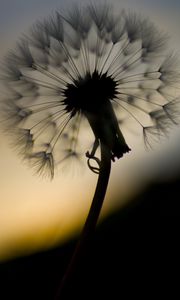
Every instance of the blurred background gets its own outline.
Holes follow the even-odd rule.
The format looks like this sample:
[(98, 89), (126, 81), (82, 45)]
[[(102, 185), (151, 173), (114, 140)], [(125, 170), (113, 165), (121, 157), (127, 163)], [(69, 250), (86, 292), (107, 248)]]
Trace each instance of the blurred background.
[[(100, 222), (94, 238), (82, 260), (82, 264), (78, 269), (76, 278), (69, 295), (70, 299), (75, 295), (82, 299), (91, 299), (96, 296), (102, 299), (109, 293), (109, 299), (120, 299), (123, 293), (126, 300), (130, 291), (136, 295), (144, 294), (144, 299), (158, 290), (160, 296), (162, 292), (169, 293), (177, 295), (178, 289), (178, 277), (177, 272), (179, 264), (179, 248), (178, 244), (180, 219), (179, 195), (180, 173), (180, 132), (178, 127), (168, 140), (157, 146), (154, 151), (145, 151), (142, 139), (137, 139), (130, 134), (127, 140), (132, 152), (113, 165), (108, 191), (101, 215)], [(96, 184), (97, 177), (85, 166), (83, 170), (75, 165), (57, 175), (52, 182), (34, 176), (32, 171), (24, 165), (9, 144), (6, 134), (0, 133), (0, 284), (5, 288), (0, 290), (0, 299), (47, 299), (53, 299), (53, 294), (59, 278), (61, 277), (74, 247), (75, 242), (86, 218)], [(0, 55), (1, 62), (8, 50), (12, 49), (16, 41), (35, 21), (48, 15), (61, 6), (68, 6), (77, 1), (35, 0), (28, 1), (18, 0), (0, 0), (0, 36), (1, 40)], [(180, 51), (180, 37), (179, 33), (180, 19), (180, 1), (150, 0), (121, 0), (112, 2), (123, 8), (128, 8), (148, 17), (160, 28), (170, 34), (170, 45), (172, 50)], [(0, 97), (4, 97), (2, 85)], [(89, 296), (84, 296), (85, 289)]]

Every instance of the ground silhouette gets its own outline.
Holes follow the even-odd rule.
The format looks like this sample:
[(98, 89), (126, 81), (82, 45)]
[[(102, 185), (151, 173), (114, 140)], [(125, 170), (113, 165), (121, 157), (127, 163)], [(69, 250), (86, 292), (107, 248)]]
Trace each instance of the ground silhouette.
[[(179, 288), (178, 276), (180, 264), (179, 259), (180, 252), (179, 239), (180, 217), (180, 203), (179, 198), (180, 176), (169, 182), (155, 183), (148, 186), (136, 199), (132, 199), (131, 204), (111, 215), (98, 226), (96, 233), (88, 248), (76, 273), (73, 281), (64, 299), (101, 299), (128, 299), (140, 297), (144, 299), (148, 299), (161, 298), (165, 296), (171, 299), (178, 298)], [(53, 299), (57, 284), (65, 269), (75, 245), (76, 240), (73, 240), (63, 246), (12, 260), (1, 264), (0, 269), (1, 280), (0, 299), (4, 300), (13, 299), (23, 300), (32, 299)]]

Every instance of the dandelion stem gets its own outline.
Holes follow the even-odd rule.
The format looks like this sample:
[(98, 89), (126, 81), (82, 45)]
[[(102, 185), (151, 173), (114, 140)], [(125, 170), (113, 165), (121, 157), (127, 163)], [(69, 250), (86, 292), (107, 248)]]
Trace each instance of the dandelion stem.
[(70, 262), (62, 280), (55, 298), (55, 300), (63, 299), (63, 295), (64, 297), (73, 274), (84, 250), (88, 242), (91, 238), (94, 232), (100, 213), (102, 207), (106, 192), (110, 174), (111, 166), (111, 154), (107, 147), (100, 142), (101, 154), (101, 162), (98, 180), (96, 188), (90, 209), (84, 226), (80, 237)]

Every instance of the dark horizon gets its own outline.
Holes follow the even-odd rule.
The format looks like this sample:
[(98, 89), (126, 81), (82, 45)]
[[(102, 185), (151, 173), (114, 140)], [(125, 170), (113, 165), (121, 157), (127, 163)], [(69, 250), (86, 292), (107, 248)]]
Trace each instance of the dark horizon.
[[(75, 274), (74, 279), (66, 296), (65, 299), (93, 299), (96, 295), (96, 298), (102, 299), (106, 296), (110, 299), (127, 299), (131, 296), (136, 297), (142, 296), (146, 299), (155, 295), (161, 297), (168, 295), (173, 299), (178, 296), (179, 290), (178, 278), (180, 245), (178, 240), (180, 224), (180, 209), (179, 194), (180, 176), (171, 181), (157, 184), (153, 183), (146, 188), (145, 191), (133, 200), (130, 205), (107, 217), (98, 227), (95, 235), (82, 259), (81, 263)], [(0, 267), (1, 281), (0, 298), (5, 300), (10, 299), (45, 299), (49, 300), (53, 299), (57, 284), (64, 272), (75, 245), (76, 240), (72, 240), (63, 246), (35, 253), (31, 255), (15, 259), (2, 263)]]

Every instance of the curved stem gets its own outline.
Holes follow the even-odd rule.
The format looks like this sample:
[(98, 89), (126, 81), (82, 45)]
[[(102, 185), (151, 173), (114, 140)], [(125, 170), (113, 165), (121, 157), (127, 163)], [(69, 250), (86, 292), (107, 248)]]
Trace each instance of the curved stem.
[(95, 229), (98, 220), (105, 196), (109, 179), (111, 167), (111, 154), (109, 150), (106, 146), (100, 143), (101, 153), (101, 162), (99, 175), (97, 184), (96, 188), (90, 209), (84, 226), (80, 237), (72, 257), (61, 283), (55, 298), (55, 300), (63, 299), (63, 296), (70, 280), (78, 262), (88, 241), (91, 237)]

